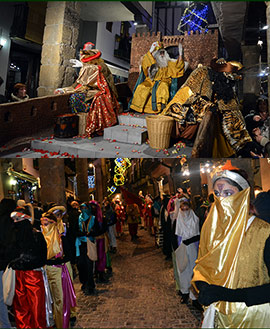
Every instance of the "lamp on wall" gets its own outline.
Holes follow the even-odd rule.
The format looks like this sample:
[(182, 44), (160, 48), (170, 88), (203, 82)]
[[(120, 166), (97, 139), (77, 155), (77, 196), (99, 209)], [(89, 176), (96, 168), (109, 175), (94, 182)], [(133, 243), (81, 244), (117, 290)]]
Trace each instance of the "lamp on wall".
[(0, 29), (0, 51), (6, 43), (7, 42), (7, 38), (6, 40), (2, 35), (2, 29)]
[(7, 41), (5, 38), (1, 37), (0, 38), (0, 51), (6, 43)]

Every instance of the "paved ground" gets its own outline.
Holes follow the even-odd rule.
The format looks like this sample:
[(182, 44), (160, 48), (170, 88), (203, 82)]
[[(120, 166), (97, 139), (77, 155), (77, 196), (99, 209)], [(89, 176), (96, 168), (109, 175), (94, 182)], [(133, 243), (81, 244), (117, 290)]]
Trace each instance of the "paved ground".
[(176, 293), (172, 265), (171, 261), (166, 261), (161, 250), (154, 246), (154, 239), (145, 230), (139, 230), (139, 239), (136, 244), (131, 242), (127, 230), (124, 234), (118, 241), (118, 252), (112, 256), (113, 276), (110, 284), (104, 285), (97, 285), (97, 288), (100, 292), (98, 296), (84, 296), (80, 289), (80, 285), (78, 279), (75, 280), (75, 288), (77, 293), (78, 315), (75, 327), (88, 328), (198, 328), (200, 324), (201, 313), (195, 309), (190, 305), (181, 305), (180, 298)]

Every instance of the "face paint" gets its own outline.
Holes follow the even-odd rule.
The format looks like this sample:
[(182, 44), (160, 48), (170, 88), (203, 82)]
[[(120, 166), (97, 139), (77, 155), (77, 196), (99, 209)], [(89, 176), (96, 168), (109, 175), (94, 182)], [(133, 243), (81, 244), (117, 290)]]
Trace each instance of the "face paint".
[(232, 195), (240, 191), (239, 190), (236, 186), (231, 185), (229, 182), (223, 179), (219, 179), (214, 185), (214, 192), (217, 197), (227, 197)]

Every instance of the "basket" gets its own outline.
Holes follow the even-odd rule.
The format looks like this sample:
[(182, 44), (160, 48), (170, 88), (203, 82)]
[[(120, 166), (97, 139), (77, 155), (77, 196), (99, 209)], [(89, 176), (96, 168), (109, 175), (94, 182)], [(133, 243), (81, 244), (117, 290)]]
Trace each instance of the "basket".
[(174, 120), (173, 118), (168, 116), (159, 115), (157, 116), (147, 116), (146, 119), (148, 134), (150, 144), (150, 148), (151, 147), (155, 149), (165, 149), (169, 147), (172, 130), (174, 124)]
[(85, 134), (86, 132), (86, 126), (88, 113), (77, 113), (77, 115), (79, 118), (79, 133), (78, 131), (79, 136), (81, 136)]

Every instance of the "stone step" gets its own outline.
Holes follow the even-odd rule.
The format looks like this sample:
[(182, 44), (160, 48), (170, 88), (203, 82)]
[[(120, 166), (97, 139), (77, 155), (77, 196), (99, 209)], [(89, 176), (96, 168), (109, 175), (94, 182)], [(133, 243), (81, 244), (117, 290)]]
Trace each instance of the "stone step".
[[(140, 145), (132, 145), (130, 144), (105, 140), (101, 136), (90, 139), (84, 138), (62, 139), (51, 138), (43, 139), (36, 139), (31, 142), (31, 150), (12, 155), (11, 157), (33, 157), (33, 153), (37, 157), (71, 157), (94, 158), (113, 158), (118, 157), (141, 158), (151, 158), (156, 157), (161, 158), (168, 157), (177, 157), (173, 154), (174, 146), (169, 149), (169, 155), (161, 151), (157, 152), (157, 150), (151, 148), (148, 144), (144, 143)], [(191, 157), (191, 147), (187, 147), (180, 150), (180, 152), (176, 155), (184, 154), (188, 157)]]
[(123, 125), (117, 125), (112, 127), (106, 128), (104, 130), (104, 134), (103, 138), (106, 140), (114, 140), (118, 142), (126, 143), (131, 144), (136, 144), (140, 145), (146, 142), (148, 136), (146, 128), (133, 126)]
[(124, 113), (119, 115), (118, 116), (118, 120), (120, 125), (134, 126), (145, 127), (146, 127), (146, 116), (150, 116), (154, 114), (149, 114), (131, 113)]

